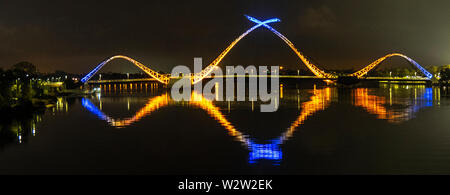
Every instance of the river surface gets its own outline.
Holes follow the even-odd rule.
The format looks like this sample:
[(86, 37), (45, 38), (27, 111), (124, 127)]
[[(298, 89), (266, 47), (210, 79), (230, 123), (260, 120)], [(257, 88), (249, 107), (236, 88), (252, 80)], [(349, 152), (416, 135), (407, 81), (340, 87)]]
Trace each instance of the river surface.
[(175, 102), (171, 99), (170, 92), (151, 84), (134, 84), (123, 88), (104, 86), (101, 94), (82, 98), (59, 98), (55, 107), (41, 113), (33, 113), (21, 119), (9, 120), (0, 126), (0, 174), (450, 174), (450, 99), (445, 89), (413, 85), (392, 85), (382, 84), (378, 87), (368, 88), (341, 88), (321, 86), (298, 87), (286, 85), (280, 90), (279, 109), (273, 113), (259, 112), (261, 101), (231, 102), (211, 101), (198, 94), (193, 94), (196, 101)]

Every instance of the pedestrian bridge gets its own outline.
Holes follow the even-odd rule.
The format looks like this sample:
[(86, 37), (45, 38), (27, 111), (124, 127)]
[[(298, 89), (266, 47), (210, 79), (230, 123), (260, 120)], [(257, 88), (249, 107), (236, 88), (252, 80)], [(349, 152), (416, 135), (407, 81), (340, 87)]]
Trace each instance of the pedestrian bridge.
[[(250, 16), (245, 16), (251, 21), (256, 24), (242, 34), (236, 39), (212, 62), (203, 70), (190, 76), (191, 83), (195, 84), (200, 82), (204, 79), (209, 77), (212, 72), (220, 65), (220, 63), (227, 55), (239, 42), (256, 29), (263, 27), (269, 30), (280, 38), (297, 56), (303, 63), (317, 78), (324, 79), (337, 79), (338, 75), (332, 72), (328, 72), (314, 64), (310, 59), (299, 50), (295, 46), (289, 39), (268, 24), (280, 22), (280, 19), (276, 18), (263, 21), (257, 19)], [(81, 79), (81, 83), (86, 83), (102, 68), (111, 61), (118, 59), (123, 59), (129, 61), (147, 74), (156, 81), (163, 84), (168, 85), (173, 76), (166, 74), (162, 74), (135, 60), (129, 57), (122, 55), (116, 55), (105, 60), (98, 65), (90, 72)], [(391, 53), (380, 58), (358, 71), (348, 75), (352, 77), (363, 78), (372, 70), (379, 66), (384, 61), (393, 57), (399, 57), (406, 60), (423, 74), (425, 79), (430, 80), (434, 76), (418, 63), (406, 55), (399, 53)]]

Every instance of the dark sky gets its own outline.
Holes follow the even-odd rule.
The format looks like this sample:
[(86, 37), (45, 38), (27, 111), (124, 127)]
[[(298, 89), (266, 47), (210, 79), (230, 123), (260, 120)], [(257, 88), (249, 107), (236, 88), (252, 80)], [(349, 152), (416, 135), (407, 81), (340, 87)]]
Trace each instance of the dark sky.
[[(377, 58), (394, 51), (402, 52), (424, 65), (439, 65), (450, 64), (450, 0), (386, 0), (366, 1), (358, 0), (264, 1), (217, 1), (213, 0), (191, 1), (137, 1), (131, 0), (113, 1), (60, 0), (56, 1), (32, 0), (1, 0), (0, 5), (0, 67), (7, 68), (20, 61), (29, 61), (37, 65), (41, 72), (60, 70), (79, 73), (88, 71), (105, 58), (117, 54), (127, 55), (156, 70), (170, 71), (175, 65), (192, 65), (194, 57), (204, 57), (204, 65), (208, 64), (239, 35), (254, 25), (243, 16), (247, 14), (263, 20), (274, 17), (280, 18), (282, 23), (270, 24), (285, 35), (303, 52), (327, 69), (361, 68)], [(224, 61), (224, 65), (283, 65), (293, 69), (304, 66), (284, 43), (267, 29), (259, 29), (242, 41)], [(129, 71), (136, 70), (133, 66), (123, 62), (111, 63), (110, 71)]]

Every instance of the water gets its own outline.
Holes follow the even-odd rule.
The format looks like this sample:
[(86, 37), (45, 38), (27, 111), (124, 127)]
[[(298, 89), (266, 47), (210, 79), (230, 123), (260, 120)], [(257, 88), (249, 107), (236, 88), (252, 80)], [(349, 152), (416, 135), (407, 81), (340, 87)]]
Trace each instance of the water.
[(56, 106), (43, 113), (34, 113), (20, 119), (10, 120), (2, 124), (0, 135), (0, 174), (450, 174), (450, 129), (448, 117), (450, 113), (450, 100), (443, 89), (401, 85), (382, 85), (378, 87), (349, 89), (317, 86), (300, 87), (284, 84), (280, 98), (280, 109), (275, 113), (259, 113), (260, 102), (219, 102), (206, 100), (200, 95), (193, 94), (198, 101), (186, 102), (173, 102), (167, 91), (154, 85), (134, 84), (120, 90), (104, 86), (104, 91), (96, 96), (81, 98), (60, 98)]

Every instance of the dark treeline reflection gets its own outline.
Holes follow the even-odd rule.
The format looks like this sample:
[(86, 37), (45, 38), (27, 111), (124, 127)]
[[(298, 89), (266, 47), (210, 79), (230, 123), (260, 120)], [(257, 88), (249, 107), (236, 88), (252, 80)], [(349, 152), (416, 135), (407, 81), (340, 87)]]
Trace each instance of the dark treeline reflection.
[(38, 126), (42, 119), (43, 112), (34, 112), (36, 113), (31, 113), (21, 116), (17, 116), (12, 118), (10, 117), (3, 117), (0, 123), (0, 149), (2, 150), (9, 144), (22, 143), (26, 143), (31, 136), (36, 136)]
[(20, 112), (2, 113), (0, 119), (0, 149), (2, 150), (9, 145), (18, 144), (26, 144), (31, 137), (37, 136), (38, 132), (39, 126), (46, 114), (49, 115), (54, 115), (58, 113), (63, 113), (69, 111), (69, 107), (77, 100), (73, 98), (66, 98), (60, 97), (56, 98), (56, 102), (54, 106), (46, 109), (20, 110)]

